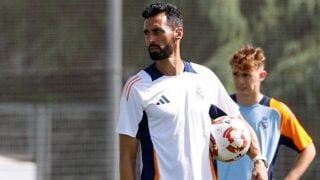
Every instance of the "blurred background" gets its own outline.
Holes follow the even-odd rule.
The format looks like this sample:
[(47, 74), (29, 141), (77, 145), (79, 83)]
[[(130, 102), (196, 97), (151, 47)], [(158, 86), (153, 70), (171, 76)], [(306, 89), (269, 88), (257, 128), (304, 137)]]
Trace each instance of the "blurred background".
[[(156, 1), (86, 0), (1, 0), (0, 5), (0, 175), (1, 180), (109, 180), (117, 179), (118, 166), (117, 161), (117, 136), (114, 130), (117, 119), (118, 105), (122, 86), (126, 79), (150, 63), (143, 37), (143, 19), (140, 14), (146, 5)], [(182, 42), (182, 55), (184, 59), (205, 65), (216, 72), (230, 93), (234, 92), (231, 73), (228, 63), (229, 59), (236, 49), (246, 44), (251, 44), (263, 48), (266, 53), (269, 76), (263, 87), (264, 93), (282, 100), (292, 108), (314, 140), (318, 153), (320, 140), (320, 123), (318, 119), (320, 107), (320, 71), (320, 0), (279, 1), (275, 0), (171, 0), (183, 11), (185, 32)], [(276, 163), (275, 178), (282, 179), (294, 161), (296, 153), (281, 146)], [(317, 157), (302, 179), (320, 179), (320, 161)]]

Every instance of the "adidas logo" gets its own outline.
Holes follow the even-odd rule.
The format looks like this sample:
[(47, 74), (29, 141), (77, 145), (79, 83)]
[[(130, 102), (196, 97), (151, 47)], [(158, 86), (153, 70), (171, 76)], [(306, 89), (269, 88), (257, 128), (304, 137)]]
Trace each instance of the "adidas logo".
[(157, 105), (169, 103), (171, 102), (163, 95), (162, 95), (156, 104)]

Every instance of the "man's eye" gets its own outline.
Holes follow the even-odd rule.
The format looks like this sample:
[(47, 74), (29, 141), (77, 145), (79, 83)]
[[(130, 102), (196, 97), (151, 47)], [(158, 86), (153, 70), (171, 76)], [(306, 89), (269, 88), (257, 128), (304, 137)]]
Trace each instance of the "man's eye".
[(155, 29), (154, 34), (160, 34), (161, 31), (160, 30), (156, 30)]
[(149, 35), (150, 34), (149, 31), (143, 31), (144, 36), (145, 35)]
[(158, 35), (164, 32), (162, 29), (156, 29), (152, 31), (154, 32), (153, 33), (156, 35)]

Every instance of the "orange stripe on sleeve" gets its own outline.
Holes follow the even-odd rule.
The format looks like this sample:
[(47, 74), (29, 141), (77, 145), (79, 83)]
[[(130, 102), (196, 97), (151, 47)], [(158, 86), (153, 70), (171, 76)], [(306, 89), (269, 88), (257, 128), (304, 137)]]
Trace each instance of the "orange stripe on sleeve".
[(131, 79), (129, 79), (124, 88), (124, 91), (126, 95), (126, 100), (128, 101), (131, 88), (133, 85), (135, 83), (142, 79), (142, 78), (138, 76), (136, 76), (132, 77)]
[(301, 151), (306, 148), (306, 147), (312, 143), (312, 139), (311, 138), (306, 131), (294, 114), (289, 108), (288, 106), (281, 102), (273, 98), (272, 98), (270, 102), (270, 107), (272, 107), (276, 109), (280, 112), (281, 116), (281, 135), (285, 136), (291, 139), (296, 147), (297, 147), (299, 151)]

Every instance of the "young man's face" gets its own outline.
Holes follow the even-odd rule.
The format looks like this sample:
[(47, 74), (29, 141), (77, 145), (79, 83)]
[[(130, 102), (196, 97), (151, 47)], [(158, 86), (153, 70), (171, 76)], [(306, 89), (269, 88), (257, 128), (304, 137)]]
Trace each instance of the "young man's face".
[(236, 94), (238, 95), (247, 96), (253, 95), (260, 92), (260, 88), (261, 82), (265, 79), (266, 75), (266, 72), (262, 67), (257, 69), (254, 69), (250, 71), (244, 71), (240, 70), (235, 67), (232, 68), (233, 72), (233, 78), (236, 90)]
[(171, 56), (174, 50), (176, 41), (175, 42), (174, 31), (169, 25), (168, 26), (166, 14), (162, 13), (155, 16), (149, 18), (145, 20), (144, 24), (144, 28), (145, 42), (148, 48), (148, 49), (151, 59), (155, 60), (159, 60), (166, 59)]

